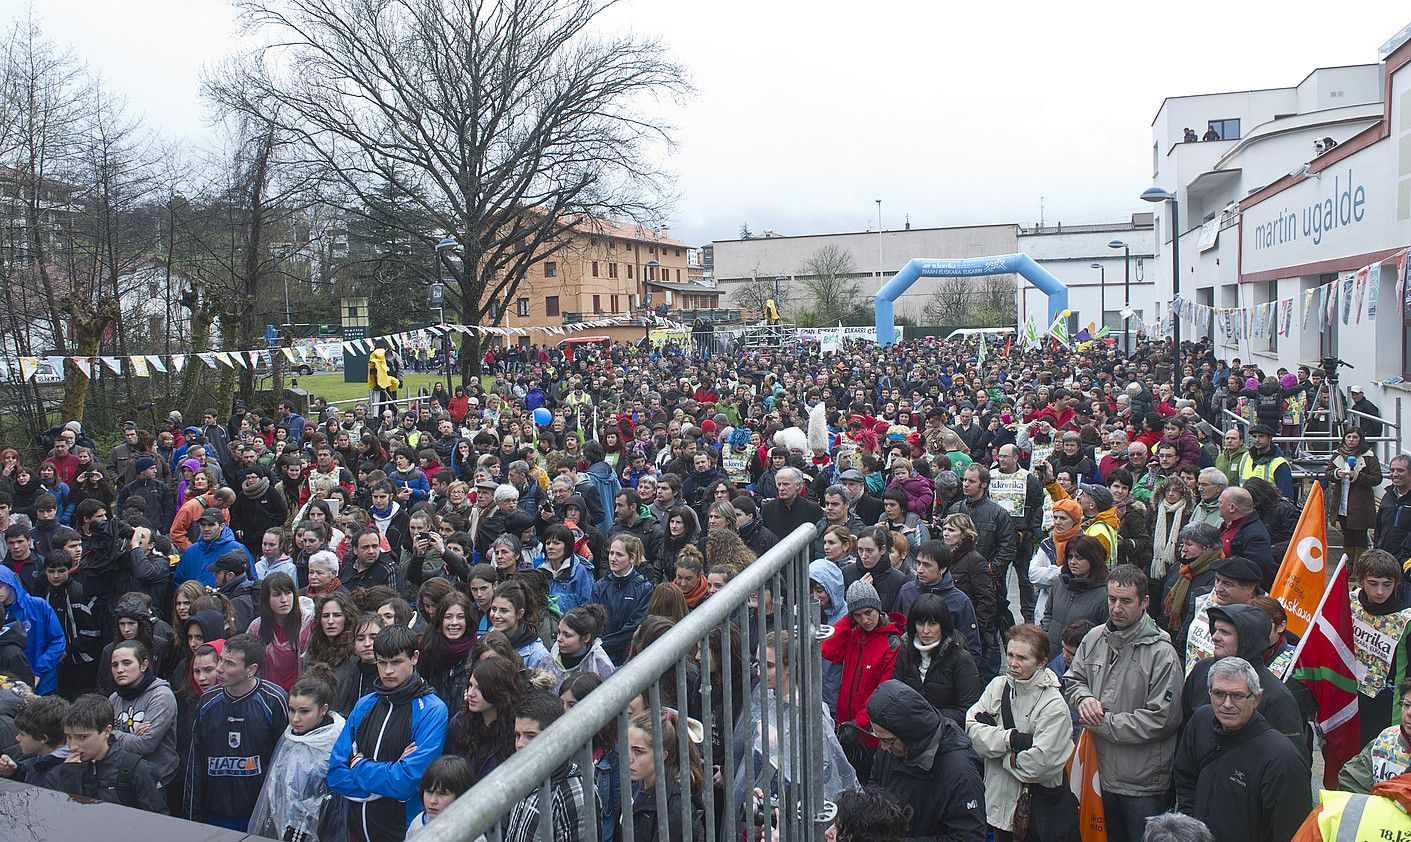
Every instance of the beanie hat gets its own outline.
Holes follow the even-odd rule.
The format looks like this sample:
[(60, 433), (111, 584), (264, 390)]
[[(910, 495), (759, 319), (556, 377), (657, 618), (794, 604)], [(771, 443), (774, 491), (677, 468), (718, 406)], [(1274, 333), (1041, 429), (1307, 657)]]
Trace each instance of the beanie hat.
[(863, 609), (870, 608), (882, 613), (882, 605), (879, 594), (872, 584), (860, 579), (848, 587), (845, 600), (851, 614)]
[(143, 456), (135, 460), (134, 467), (136, 472), (139, 473), (150, 468), (157, 467), (157, 461), (153, 458), (149, 456)]

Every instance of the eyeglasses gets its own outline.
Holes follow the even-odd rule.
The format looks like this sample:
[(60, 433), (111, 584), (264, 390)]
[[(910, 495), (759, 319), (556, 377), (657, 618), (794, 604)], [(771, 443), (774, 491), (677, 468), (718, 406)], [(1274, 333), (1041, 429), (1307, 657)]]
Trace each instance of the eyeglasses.
[(1246, 692), (1244, 693), (1231, 693), (1211, 690), (1209, 694), (1212, 703), (1219, 704), (1229, 701), (1237, 703), (1242, 703), (1254, 698), (1255, 694)]

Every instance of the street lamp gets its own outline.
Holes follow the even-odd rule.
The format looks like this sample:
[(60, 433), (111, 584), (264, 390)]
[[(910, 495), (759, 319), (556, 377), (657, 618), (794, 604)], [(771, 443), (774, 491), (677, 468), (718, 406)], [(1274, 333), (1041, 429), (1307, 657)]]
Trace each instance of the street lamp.
[(445, 250), (454, 250), (458, 245), (457, 239), (449, 235), (439, 240), (435, 247), (435, 259), (437, 270), (437, 283), (442, 289), (441, 306), (437, 308), (439, 314), (438, 319), (443, 327), (442, 348), (446, 377), (446, 385), (448, 394), (453, 391), (451, 373), (450, 344), (450, 331), (444, 328), (446, 321), (444, 311), (444, 288), (441, 252)]
[(1100, 317), (1098, 321), (1098, 326), (1099, 332), (1105, 324), (1105, 265), (1094, 261), (1089, 267), (1098, 269), (1100, 272)]
[(1173, 354), (1172, 383), (1178, 392), (1181, 368), (1180, 345), (1180, 322), (1174, 312), (1174, 305), (1180, 291), (1179, 239), (1180, 234), (1179, 217), (1179, 204), (1176, 194), (1163, 188), (1151, 187), (1144, 191), (1140, 198), (1144, 201), (1152, 203), (1169, 202), (1171, 207), (1172, 253), (1172, 294), (1171, 303), (1173, 307)]
[[(1120, 240), (1113, 240), (1108, 243), (1109, 248), (1120, 248), (1124, 250), (1124, 313), (1130, 310), (1130, 245)], [(1124, 327), (1123, 347), (1125, 352), (1130, 353), (1129, 316), (1124, 315), (1123, 323)]]

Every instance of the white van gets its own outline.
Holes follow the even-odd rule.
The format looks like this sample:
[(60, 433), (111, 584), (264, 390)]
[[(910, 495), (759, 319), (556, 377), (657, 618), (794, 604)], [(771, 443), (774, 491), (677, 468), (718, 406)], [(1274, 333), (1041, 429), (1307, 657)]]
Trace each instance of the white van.
[(1017, 325), (1008, 327), (974, 328), (957, 329), (946, 337), (946, 341), (963, 341), (983, 335), (990, 339), (1002, 338), (1017, 335)]

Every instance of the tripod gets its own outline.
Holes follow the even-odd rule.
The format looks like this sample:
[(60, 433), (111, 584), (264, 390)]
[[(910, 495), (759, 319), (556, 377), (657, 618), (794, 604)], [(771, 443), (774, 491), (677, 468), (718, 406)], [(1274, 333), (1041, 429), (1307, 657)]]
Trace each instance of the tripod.
[[(1329, 357), (1320, 362), (1326, 374), (1323, 384), (1317, 387), (1306, 411), (1308, 423), (1316, 417), (1326, 418), (1327, 434), (1335, 435), (1340, 442), (1348, 426), (1346, 397), (1342, 394), (1338, 386), (1340, 379), (1338, 371), (1340, 367), (1354, 368), (1353, 366), (1335, 357)], [(1303, 448), (1309, 455), (1326, 456), (1338, 448), (1335, 442), (1304, 443)], [(1305, 422), (1305, 434), (1309, 425)], [(1322, 406), (1326, 400), (1327, 407)]]

